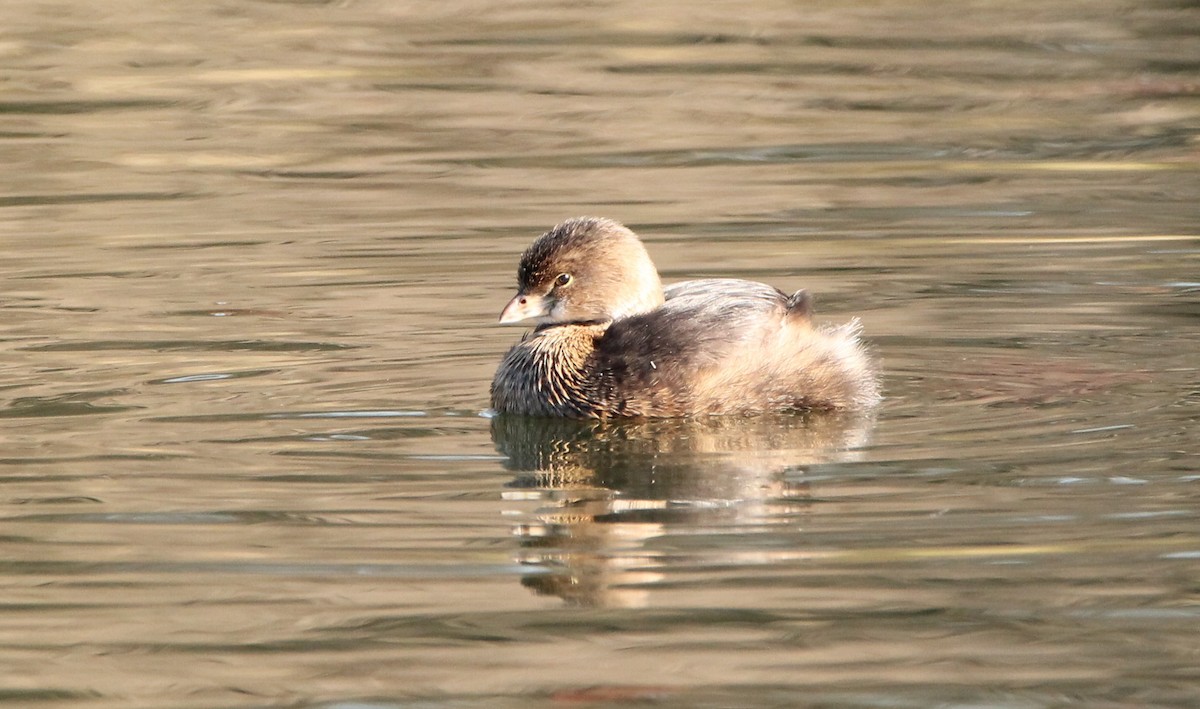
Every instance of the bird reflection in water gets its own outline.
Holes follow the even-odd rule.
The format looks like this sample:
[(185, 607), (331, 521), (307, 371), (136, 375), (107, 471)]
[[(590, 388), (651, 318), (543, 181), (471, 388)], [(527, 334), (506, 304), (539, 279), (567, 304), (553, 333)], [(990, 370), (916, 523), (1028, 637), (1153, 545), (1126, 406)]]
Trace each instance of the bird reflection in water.
[[(494, 445), (507, 459), (504, 466), (515, 473), (504, 496), (511, 502), (525, 501), (535, 507), (517, 512), (521, 520), (513, 529), (520, 542), (519, 562), (540, 571), (523, 576), (522, 583), (539, 594), (555, 595), (574, 605), (628, 607), (646, 605), (649, 592), (673, 561), (679, 565), (694, 563), (693, 554), (670, 550), (685, 536), (746, 534), (793, 522), (809, 496), (803, 473), (812, 465), (854, 461), (869, 435), (871, 417), (839, 414), (782, 414), (747, 417), (581, 421), (555, 418), (496, 416), (490, 424)], [(729, 546), (726, 559), (715, 542), (701, 552), (710, 564), (746, 560), (744, 545)], [(671, 544), (652, 543), (669, 535)]]

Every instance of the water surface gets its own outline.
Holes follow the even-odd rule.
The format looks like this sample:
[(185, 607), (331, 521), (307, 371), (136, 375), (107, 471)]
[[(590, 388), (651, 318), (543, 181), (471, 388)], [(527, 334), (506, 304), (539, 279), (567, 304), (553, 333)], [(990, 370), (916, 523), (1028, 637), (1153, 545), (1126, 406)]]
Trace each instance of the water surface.
[[(1191, 2), (734, 4), (280, 2), (13, 2), (1, 8), (0, 239), (5, 246), (0, 321), (1, 702), (44, 707), (990, 706), (1195, 706), (1200, 699), (1200, 382), (1199, 13)], [(666, 280), (731, 275), (814, 292), (822, 321), (859, 317), (885, 372), (886, 401), (875, 414), (590, 424), (487, 417), (491, 371), (520, 331), (493, 325), (513, 286), (516, 258), (531, 238), (565, 217), (591, 213), (621, 219), (643, 235)]]

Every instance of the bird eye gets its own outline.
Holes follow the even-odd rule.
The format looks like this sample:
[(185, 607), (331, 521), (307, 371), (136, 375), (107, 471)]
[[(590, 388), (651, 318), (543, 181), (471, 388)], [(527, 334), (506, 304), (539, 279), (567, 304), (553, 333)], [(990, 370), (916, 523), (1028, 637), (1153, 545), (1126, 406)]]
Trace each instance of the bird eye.
[(555, 285), (559, 287), (565, 286), (571, 283), (572, 279), (571, 275), (567, 273), (562, 273), (557, 276), (555, 280)]

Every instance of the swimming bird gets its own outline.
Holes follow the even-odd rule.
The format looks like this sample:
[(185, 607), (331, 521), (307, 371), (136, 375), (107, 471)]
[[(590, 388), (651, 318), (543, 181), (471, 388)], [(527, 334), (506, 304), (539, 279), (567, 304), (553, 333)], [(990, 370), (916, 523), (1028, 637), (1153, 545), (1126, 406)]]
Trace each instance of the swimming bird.
[(877, 368), (860, 341), (858, 320), (838, 326), (815, 326), (812, 321), (812, 299), (804, 290), (789, 295), (764, 283), (728, 278), (689, 280), (663, 287), (656, 269), (638, 235), (615, 220), (581, 216), (561, 223), (537, 238), (519, 259), (517, 292), (501, 313), (500, 324), (528, 324), (534, 327), (502, 359), (491, 386), (491, 406), (497, 413), (582, 418), (696, 416), (790, 410), (863, 410), (874, 406), (881, 399)]

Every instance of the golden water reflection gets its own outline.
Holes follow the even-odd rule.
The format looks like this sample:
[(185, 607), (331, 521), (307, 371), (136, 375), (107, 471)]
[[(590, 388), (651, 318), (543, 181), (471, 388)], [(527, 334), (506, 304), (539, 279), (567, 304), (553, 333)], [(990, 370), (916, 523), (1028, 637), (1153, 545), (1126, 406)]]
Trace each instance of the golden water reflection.
[[(544, 571), (523, 577), (522, 583), (541, 595), (555, 595), (576, 606), (640, 607), (647, 603), (648, 587), (662, 580), (662, 569), (672, 563), (671, 555), (654, 548), (653, 540), (664, 535), (696, 534), (737, 535), (775, 525), (789, 524), (803, 511), (810, 493), (803, 472), (812, 465), (852, 461), (869, 438), (872, 421), (870, 417), (822, 414), (625, 421), (583, 421), (502, 415), (492, 420), (492, 437), (498, 450), (507, 456), (506, 468), (516, 473), (504, 496), (509, 501), (534, 501), (538, 507), (513, 527), (520, 540), (519, 563)], [(745, 562), (745, 554), (730, 548), (728, 555), (707, 556), (707, 562)]]

